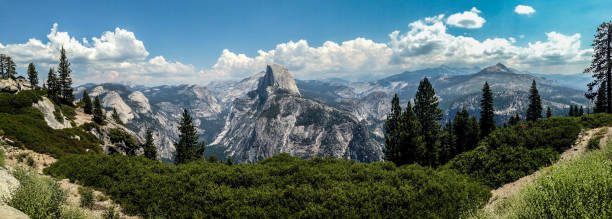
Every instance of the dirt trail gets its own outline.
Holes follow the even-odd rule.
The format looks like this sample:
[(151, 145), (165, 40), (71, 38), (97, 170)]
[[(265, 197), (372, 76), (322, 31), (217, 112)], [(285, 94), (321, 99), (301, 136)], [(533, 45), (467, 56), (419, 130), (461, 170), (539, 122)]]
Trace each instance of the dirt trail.
[[(537, 171), (530, 175), (525, 176), (513, 182), (506, 184), (499, 188), (492, 191), (492, 196), (487, 204), (483, 209), (491, 215), (494, 215), (495, 206), (501, 201), (506, 199), (519, 192), (521, 187), (530, 183), (541, 174), (547, 172), (549, 168), (548, 166)], [(606, 132), (600, 142), (600, 148), (612, 135), (612, 128), (603, 127), (585, 131), (580, 134), (572, 147), (561, 154), (558, 162), (572, 160), (582, 155), (588, 151), (588, 141), (601, 130)]]

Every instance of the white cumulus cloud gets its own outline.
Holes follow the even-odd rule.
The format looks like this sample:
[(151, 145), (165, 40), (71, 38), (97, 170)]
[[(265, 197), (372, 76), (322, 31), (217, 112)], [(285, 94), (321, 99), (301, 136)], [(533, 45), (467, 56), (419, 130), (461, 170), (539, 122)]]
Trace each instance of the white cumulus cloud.
[(514, 10), (515, 13), (523, 15), (528, 15), (532, 14), (536, 12), (531, 6), (523, 5), (517, 5)]
[(154, 57), (147, 60), (149, 53), (145, 47), (143, 42), (137, 39), (134, 33), (117, 27), (114, 31), (105, 31), (100, 37), (84, 38), (78, 40), (67, 33), (58, 30), (58, 24), (54, 23), (47, 37), (47, 42), (32, 38), (21, 44), (0, 44), (0, 53), (9, 54), (21, 67), (32, 61), (37, 65), (40, 76), (46, 78), (49, 67), (57, 65), (59, 57), (59, 51), (62, 46), (66, 49), (68, 57), (73, 69), (73, 77), (76, 83), (101, 82), (116, 82), (130, 80), (142, 82), (150, 82), (141, 80), (146, 79), (154, 81), (162, 77), (167, 77), (163, 81), (169, 82), (180, 81), (190, 81), (185, 78), (185, 74), (196, 75), (200, 72), (191, 65), (183, 64), (179, 62), (168, 62), (161, 56)]
[(478, 15), (482, 12), (479, 10), (475, 7), (474, 7), (469, 11), (465, 11), (461, 13), (456, 13), (449, 16), (446, 21), (447, 24), (453, 26), (463, 28), (472, 29), (476, 29), (481, 28), (486, 21), (486, 20)]

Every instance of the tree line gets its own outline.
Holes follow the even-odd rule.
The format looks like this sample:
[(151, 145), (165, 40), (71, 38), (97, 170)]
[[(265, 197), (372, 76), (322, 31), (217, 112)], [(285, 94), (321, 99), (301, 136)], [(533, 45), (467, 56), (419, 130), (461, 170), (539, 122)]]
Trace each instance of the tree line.
[[(386, 146), (385, 151), (385, 159), (393, 162), (397, 165), (416, 163), (421, 165), (435, 167), (445, 163), (457, 155), (475, 148), (480, 140), (487, 136), (496, 129), (493, 100), (493, 95), (489, 84), (485, 82), (482, 89), (480, 120), (470, 113), (464, 108), (456, 114), (452, 120), (448, 120), (443, 128), (440, 122), (443, 118), (442, 110), (438, 108), (438, 99), (432, 86), (426, 76), (420, 83), (414, 99), (408, 102), (405, 108), (401, 108), (399, 98), (396, 93), (391, 102), (391, 110), (384, 125)], [(529, 104), (526, 114), (526, 121), (536, 121), (542, 117), (543, 108), (535, 80), (533, 80), (529, 97)], [(517, 114), (511, 118), (509, 123), (518, 123), (521, 119)], [(547, 108), (547, 116), (550, 117), (550, 108)]]

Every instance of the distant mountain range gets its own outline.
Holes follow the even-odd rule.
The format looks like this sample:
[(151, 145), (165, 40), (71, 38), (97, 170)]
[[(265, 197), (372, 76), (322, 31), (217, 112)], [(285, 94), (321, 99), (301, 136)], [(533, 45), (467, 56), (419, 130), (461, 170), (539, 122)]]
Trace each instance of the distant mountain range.
[[(485, 81), (489, 83), (494, 94), (496, 120), (500, 126), (513, 114), (524, 114), (528, 103), (527, 96), (532, 79), (536, 81), (545, 107), (551, 107), (555, 115), (566, 114), (570, 105), (581, 105), (588, 108), (588, 102), (584, 97), (584, 89), (577, 89), (583, 85), (569, 86), (570, 82), (583, 83), (575, 78), (584, 76), (542, 75), (526, 73), (498, 64), (484, 68), (454, 68), (446, 66), (405, 72), (372, 82), (351, 82), (336, 78), (321, 80), (295, 80), (283, 66), (272, 65), (265, 70), (239, 81), (213, 82), (206, 86), (190, 85), (146, 87), (114, 84), (84, 85), (75, 90), (78, 99), (85, 89), (93, 96), (100, 96), (103, 106), (109, 110), (116, 109), (126, 126), (143, 136), (147, 127), (153, 129), (160, 155), (167, 160), (172, 160), (174, 145), (178, 138), (177, 124), (183, 108), (189, 109), (194, 117), (201, 139), (209, 143), (208, 154), (215, 154), (222, 157), (231, 156), (238, 162), (253, 162), (280, 153), (287, 153), (301, 157), (325, 156), (340, 157), (364, 162), (381, 160), (384, 141), (382, 125), (390, 108), (390, 101), (393, 94), (397, 92), (403, 105), (413, 98), (419, 83), (424, 77), (428, 77), (435, 89), (446, 118), (452, 118), (457, 111), (464, 107), (474, 115), (478, 115), (481, 89)], [(588, 81), (586, 76), (582, 81)]]

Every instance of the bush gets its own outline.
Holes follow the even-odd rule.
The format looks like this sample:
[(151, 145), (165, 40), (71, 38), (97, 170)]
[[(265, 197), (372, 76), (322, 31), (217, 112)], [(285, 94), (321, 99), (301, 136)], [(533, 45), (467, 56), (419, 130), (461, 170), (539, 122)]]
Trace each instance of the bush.
[(61, 210), (61, 218), (64, 219), (86, 219), (93, 218), (93, 217), (89, 215), (82, 209), (75, 207), (73, 207), (66, 205), (65, 204)]
[(90, 188), (84, 188), (82, 187), (78, 189), (81, 196), (80, 202), (80, 206), (83, 207), (87, 208), (92, 209), (94, 204), (94, 197), (93, 190)]
[(0, 148), (0, 167), (5, 167), (5, 164), (6, 154), (5, 150)]
[(550, 170), (539, 177), (531, 184), (522, 189), (520, 193), (499, 209), (499, 213), (515, 218), (612, 218), (612, 181), (612, 148), (612, 144), (608, 143), (604, 149), (589, 152), (580, 158), (553, 166)]
[(529, 149), (550, 147), (559, 152), (561, 152), (571, 147), (575, 142), (581, 130), (580, 124), (572, 117), (554, 117), (534, 122), (522, 122), (516, 125), (505, 128), (499, 128), (492, 132), (489, 136), (482, 140), (485, 143), (490, 147), (494, 149), (503, 145), (507, 145), (519, 147), (523, 147)]
[[(26, 109), (22, 109), (22, 113), (15, 114), (0, 113), (0, 129), (5, 130), (5, 137), (15, 141), (18, 146), (27, 148), (39, 153), (45, 153), (50, 154), (55, 157), (59, 157), (65, 154), (84, 153), (90, 152), (97, 153), (101, 153), (100, 140), (92, 134), (88, 133), (81, 128), (77, 127), (68, 129), (55, 130), (49, 127), (45, 121), (41, 112), (33, 107), (29, 107)], [(75, 139), (74, 136), (79, 136), (80, 140)]]
[(23, 212), (32, 218), (59, 218), (61, 215), (61, 206), (65, 203), (66, 195), (64, 191), (60, 189), (59, 185), (50, 178), (44, 177), (23, 168), (16, 168), (13, 173), (14, 177), (19, 180), (20, 186), (9, 203), (9, 205)]
[(528, 149), (523, 147), (503, 146), (493, 150), (486, 145), (480, 145), (476, 149), (458, 155), (441, 168), (455, 169), (461, 173), (469, 175), (480, 182), (493, 188), (497, 188), (506, 183), (514, 181), (522, 177), (530, 174), (536, 171), (541, 167), (546, 166), (551, 164), (559, 158), (559, 154), (550, 148)]
[(122, 143), (124, 144), (122, 146), (127, 155), (134, 155), (136, 150), (140, 147), (136, 142), (131, 135), (121, 129), (113, 128), (110, 133), (110, 141), (113, 143)]
[(111, 206), (106, 209), (102, 216), (103, 219), (119, 219), (120, 217), (120, 216), (119, 212), (116, 212), (114, 206)]
[(146, 217), (159, 216), (170, 218), (233, 217), (259, 218), (278, 217), (386, 217), (395, 218), (408, 216), (419, 218), (440, 218), (459, 217), (483, 206), (490, 197), (490, 189), (452, 170), (437, 170), (417, 165), (406, 165), (398, 167), (388, 161), (368, 164), (347, 160), (327, 158), (316, 158), (305, 160), (281, 154), (254, 164), (232, 165), (199, 161), (177, 166), (154, 161), (141, 157), (98, 155), (66, 155), (44, 171), (48, 174), (62, 178), (68, 178), (103, 191), (117, 201), (127, 213), (139, 214)]
[(35, 167), (35, 163), (34, 159), (30, 156), (27, 157), (27, 163), (25, 163), (29, 166), (34, 168)]
[(42, 99), (42, 95), (39, 91), (31, 90), (25, 90), (27, 91), (22, 91), (16, 94), (4, 93), (0, 93), (0, 113), (19, 113), (24, 108), (28, 108), (32, 106), (32, 104), (37, 102)]

